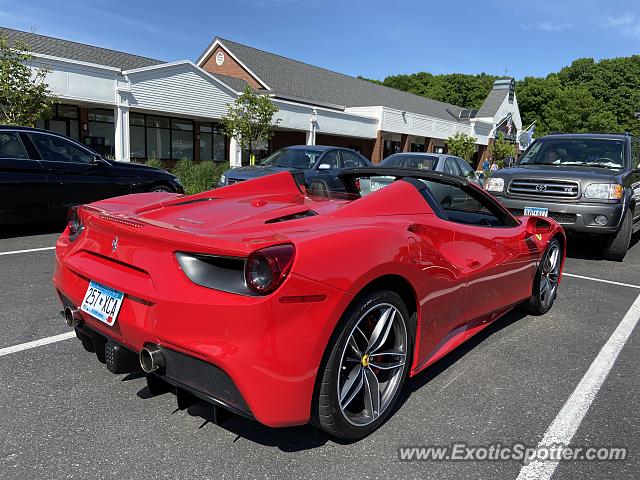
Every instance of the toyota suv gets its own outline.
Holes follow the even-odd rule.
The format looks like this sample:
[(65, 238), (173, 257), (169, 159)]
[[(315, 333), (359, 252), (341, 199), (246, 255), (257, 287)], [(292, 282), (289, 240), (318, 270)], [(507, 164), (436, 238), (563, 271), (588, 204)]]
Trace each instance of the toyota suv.
[(567, 234), (597, 236), (605, 240), (603, 254), (607, 259), (622, 261), (629, 247), (632, 234), (640, 230), (640, 169), (640, 139), (626, 134), (550, 134), (535, 141), (523, 154), (514, 167), (495, 172), (485, 183), (485, 189), (490, 192), (515, 215), (537, 215), (551, 217), (563, 226)]

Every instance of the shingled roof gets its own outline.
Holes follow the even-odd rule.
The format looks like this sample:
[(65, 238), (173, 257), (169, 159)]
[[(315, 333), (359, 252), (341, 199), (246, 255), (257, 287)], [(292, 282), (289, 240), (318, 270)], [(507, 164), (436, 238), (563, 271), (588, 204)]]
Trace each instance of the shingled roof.
[(125, 70), (160, 64), (165, 62), (158, 60), (109, 49), (84, 44), (80, 43), (13, 29), (0, 27), (0, 36), (6, 38), (10, 45), (20, 42), (29, 46), (30, 50), (34, 53), (58, 57), (124, 69)]
[(276, 96), (291, 97), (328, 104), (348, 107), (369, 106), (382, 106), (450, 121), (458, 121), (463, 108), (391, 88), (291, 59), (221, 38), (216, 38), (248, 68), (271, 88)]
[(505, 99), (509, 93), (509, 87), (513, 79), (508, 79), (499, 79), (494, 82), (492, 89), (475, 116), (478, 118), (494, 118)]

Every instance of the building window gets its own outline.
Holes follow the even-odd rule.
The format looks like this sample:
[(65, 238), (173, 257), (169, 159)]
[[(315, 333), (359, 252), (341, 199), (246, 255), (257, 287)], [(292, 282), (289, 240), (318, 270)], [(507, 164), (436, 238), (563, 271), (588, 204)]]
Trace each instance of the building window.
[(113, 156), (115, 152), (114, 147), (115, 136), (114, 111), (109, 109), (96, 109), (92, 108), (88, 110), (88, 126), (87, 135), (84, 143), (94, 150), (103, 155)]
[(226, 161), (226, 156), (225, 139), (220, 125), (211, 123), (213, 124), (200, 124), (200, 159), (203, 160)]
[(147, 158), (167, 159), (171, 159), (171, 123), (170, 118), (154, 116), (146, 116), (146, 142)]
[(130, 154), (132, 158), (144, 159), (146, 156), (145, 117), (143, 114), (130, 113)]
[(188, 119), (174, 118), (136, 113), (130, 113), (130, 152), (132, 158), (145, 159), (153, 158), (167, 160), (194, 159), (194, 124), (192, 120)]
[(191, 120), (179, 119), (172, 119), (171, 124), (171, 158), (177, 160), (184, 159), (193, 160), (194, 147), (193, 134), (193, 123)]
[(37, 121), (35, 126), (42, 129), (52, 131), (69, 137), (79, 142), (80, 135), (79, 124), (79, 116), (78, 107), (74, 105), (59, 104), (54, 106), (51, 118)]

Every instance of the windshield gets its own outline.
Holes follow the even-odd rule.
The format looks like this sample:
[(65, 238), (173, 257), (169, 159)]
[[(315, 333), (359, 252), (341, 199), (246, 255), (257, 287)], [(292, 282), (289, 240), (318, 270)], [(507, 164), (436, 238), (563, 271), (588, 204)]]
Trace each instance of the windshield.
[(624, 140), (595, 138), (568, 139), (564, 138), (544, 138), (535, 141), (529, 150), (523, 155), (517, 164), (522, 165), (582, 166), (619, 169), (624, 167)]
[(322, 151), (309, 149), (296, 149), (284, 148), (275, 152), (271, 155), (260, 162), (260, 166), (271, 166), (288, 167), (304, 169), (311, 168), (316, 162), (322, 153)]
[(438, 158), (434, 156), (420, 155), (396, 154), (388, 157), (381, 162), (379, 166), (382, 167), (394, 167), (415, 169), (434, 170), (437, 164)]

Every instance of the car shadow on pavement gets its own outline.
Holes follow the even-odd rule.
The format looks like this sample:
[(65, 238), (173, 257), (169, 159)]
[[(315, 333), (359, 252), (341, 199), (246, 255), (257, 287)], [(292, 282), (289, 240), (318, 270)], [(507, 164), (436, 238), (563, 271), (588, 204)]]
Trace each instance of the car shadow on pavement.
[[(245, 439), (264, 446), (275, 447), (284, 452), (297, 452), (320, 447), (327, 443), (332, 437), (308, 425), (292, 427), (276, 428), (268, 427), (257, 422), (223, 410), (203, 401), (199, 401), (185, 410), (192, 417), (200, 417), (203, 421), (198, 430), (209, 426), (222, 428), (236, 435), (234, 443), (240, 439)], [(145, 400), (154, 397), (146, 386), (136, 393), (139, 398)], [(331, 440), (341, 443), (337, 438)], [(175, 414), (180, 410), (176, 407)]]
[(0, 239), (4, 239), (57, 233), (61, 233), (65, 227), (65, 222), (51, 222), (49, 223), (39, 223), (19, 225), (0, 225)]
[[(600, 239), (582, 239), (578, 237), (567, 237), (567, 257), (585, 260), (602, 260), (603, 258), (602, 252), (604, 248), (604, 240)], [(640, 233), (637, 233), (632, 236), (629, 250), (633, 249), (640, 241)]]
[[(308, 425), (282, 428), (273, 428), (265, 426), (255, 421), (225, 411), (221, 417), (217, 417), (213, 406), (205, 402), (199, 402), (185, 409), (188, 414), (195, 417), (200, 417), (203, 421), (199, 429), (205, 428), (210, 424), (216, 425), (236, 435), (234, 442), (242, 438), (264, 446), (275, 447), (284, 452), (296, 452), (318, 448), (330, 441), (342, 445), (346, 445), (357, 442), (335, 438)], [(449, 368), (486, 339), (508, 326), (527, 316), (522, 310), (516, 309), (498, 320), (413, 378), (408, 379), (398, 401), (391, 414), (395, 414), (409, 398), (411, 394), (424, 386)], [(138, 391), (138, 398), (147, 399), (152, 397), (147, 386)]]
[(455, 364), (467, 354), (490, 337), (505, 328), (521, 320), (527, 316), (523, 309), (516, 308), (491, 324), (487, 327), (431, 365), (414, 377), (407, 380), (392, 414), (393, 415), (399, 410), (410, 397), (412, 393), (420, 389), (443, 373), (450, 367)]

